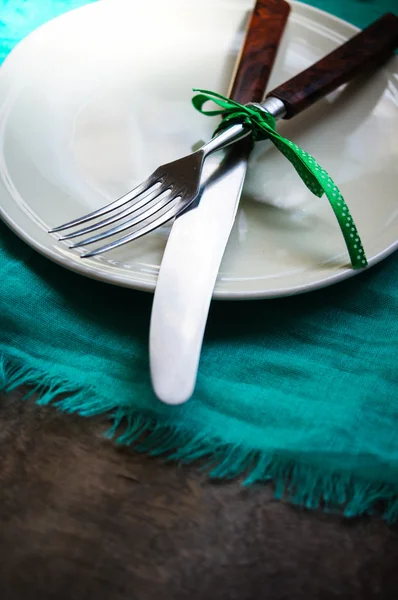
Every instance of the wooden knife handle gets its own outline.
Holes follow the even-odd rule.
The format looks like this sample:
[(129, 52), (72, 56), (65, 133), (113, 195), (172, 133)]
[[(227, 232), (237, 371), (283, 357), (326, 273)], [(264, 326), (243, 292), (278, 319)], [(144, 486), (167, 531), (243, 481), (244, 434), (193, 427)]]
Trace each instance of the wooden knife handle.
[(261, 102), (264, 97), (266, 88), (276, 55), (279, 44), (290, 10), (289, 4), (283, 0), (257, 0), (251, 16), (244, 43), (238, 61), (229, 95), (234, 100), (243, 104), (250, 102)]
[(286, 111), (284, 118), (288, 119), (299, 113), (333, 90), (357, 76), (385, 62), (391, 56), (398, 45), (398, 17), (393, 14), (387, 13), (365, 29), (322, 59), (307, 69), (267, 94), (267, 97), (271, 96), (278, 98), (284, 103)]

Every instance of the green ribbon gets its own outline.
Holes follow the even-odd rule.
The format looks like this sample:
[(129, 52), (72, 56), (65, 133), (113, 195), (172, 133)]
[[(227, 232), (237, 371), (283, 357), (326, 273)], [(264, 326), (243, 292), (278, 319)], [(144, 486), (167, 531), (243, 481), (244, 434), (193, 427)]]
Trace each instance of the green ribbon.
[[(368, 264), (359, 234), (352, 217), (341, 193), (330, 176), (317, 162), (313, 157), (291, 141), (283, 137), (276, 130), (276, 122), (274, 117), (269, 113), (255, 106), (242, 105), (217, 93), (206, 90), (194, 89), (194, 91), (200, 93), (192, 98), (193, 105), (198, 111), (207, 116), (222, 116), (222, 121), (213, 134), (215, 135), (225, 128), (238, 123), (251, 130), (253, 142), (270, 139), (280, 152), (289, 160), (308, 189), (320, 198), (325, 193), (337, 219), (345, 241), (353, 269), (365, 268)], [(210, 100), (222, 108), (214, 110), (203, 110), (204, 104)]]

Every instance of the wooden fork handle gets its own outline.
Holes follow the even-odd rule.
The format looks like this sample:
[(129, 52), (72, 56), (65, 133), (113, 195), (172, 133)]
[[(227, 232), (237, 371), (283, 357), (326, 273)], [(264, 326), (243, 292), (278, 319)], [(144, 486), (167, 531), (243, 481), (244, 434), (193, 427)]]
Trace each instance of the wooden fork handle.
[(382, 64), (391, 56), (398, 45), (398, 17), (389, 13), (383, 16), (347, 42), (307, 69), (267, 94), (267, 97), (271, 96), (280, 99), (285, 106), (286, 112), (285, 119), (289, 119), (341, 85), (349, 81), (358, 75)]
[(257, 0), (251, 16), (245, 38), (235, 71), (231, 88), (228, 95), (234, 100), (243, 104), (250, 102), (261, 102), (264, 97), (266, 88), (272, 69), (281, 37), (290, 11), (290, 5), (284, 0)]

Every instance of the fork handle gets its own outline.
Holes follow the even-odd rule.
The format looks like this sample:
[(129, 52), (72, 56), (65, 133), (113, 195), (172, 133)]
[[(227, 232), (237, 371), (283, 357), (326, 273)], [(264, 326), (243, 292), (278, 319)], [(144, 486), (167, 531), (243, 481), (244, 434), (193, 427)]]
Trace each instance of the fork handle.
[(384, 63), (391, 56), (398, 45), (398, 17), (391, 13), (387, 13), (334, 51), (307, 69), (270, 92), (267, 96), (277, 98), (282, 101), (285, 107), (285, 119), (289, 119), (302, 111), (333, 90), (357, 76)]
[(231, 87), (228, 96), (237, 102), (244, 104), (251, 102), (261, 102), (265, 96), (265, 91), (275, 58), (286, 20), (290, 11), (290, 5), (284, 0), (257, 0), (256, 4), (249, 21), (245, 39), (236, 66)]

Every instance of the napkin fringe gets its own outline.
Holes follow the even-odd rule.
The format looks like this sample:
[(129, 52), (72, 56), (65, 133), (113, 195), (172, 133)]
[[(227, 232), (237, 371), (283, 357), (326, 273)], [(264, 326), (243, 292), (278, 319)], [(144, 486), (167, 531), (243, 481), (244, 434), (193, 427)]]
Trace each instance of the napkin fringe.
[(104, 435), (122, 445), (133, 445), (135, 450), (153, 456), (162, 456), (167, 460), (187, 464), (200, 461), (211, 479), (231, 479), (241, 478), (244, 486), (265, 483), (274, 483), (274, 497), (307, 509), (320, 509), (326, 512), (342, 514), (346, 517), (381, 515), (389, 524), (398, 521), (398, 488), (391, 485), (365, 481), (359, 478), (336, 472), (326, 473), (308, 465), (277, 455), (271, 456), (259, 451), (240, 446), (223, 444), (207, 435), (193, 435), (186, 432), (183, 427), (156, 422), (151, 414), (134, 412), (127, 407), (117, 406), (114, 400), (106, 400), (91, 388), (78, 390), (69, 382), (60, 377), (44, 373), (39, 367), (21, 363), (16, 358), (0, 357), (0, 390), (9, 392), (23, 386), (29, 386), (29, 391), (23, 396), (24, 400), (36, 395), (35, 402), (39, 405), (52, 405), (62, 412), (78, 414), (82, 416), (106, 415), (114, 424)]

